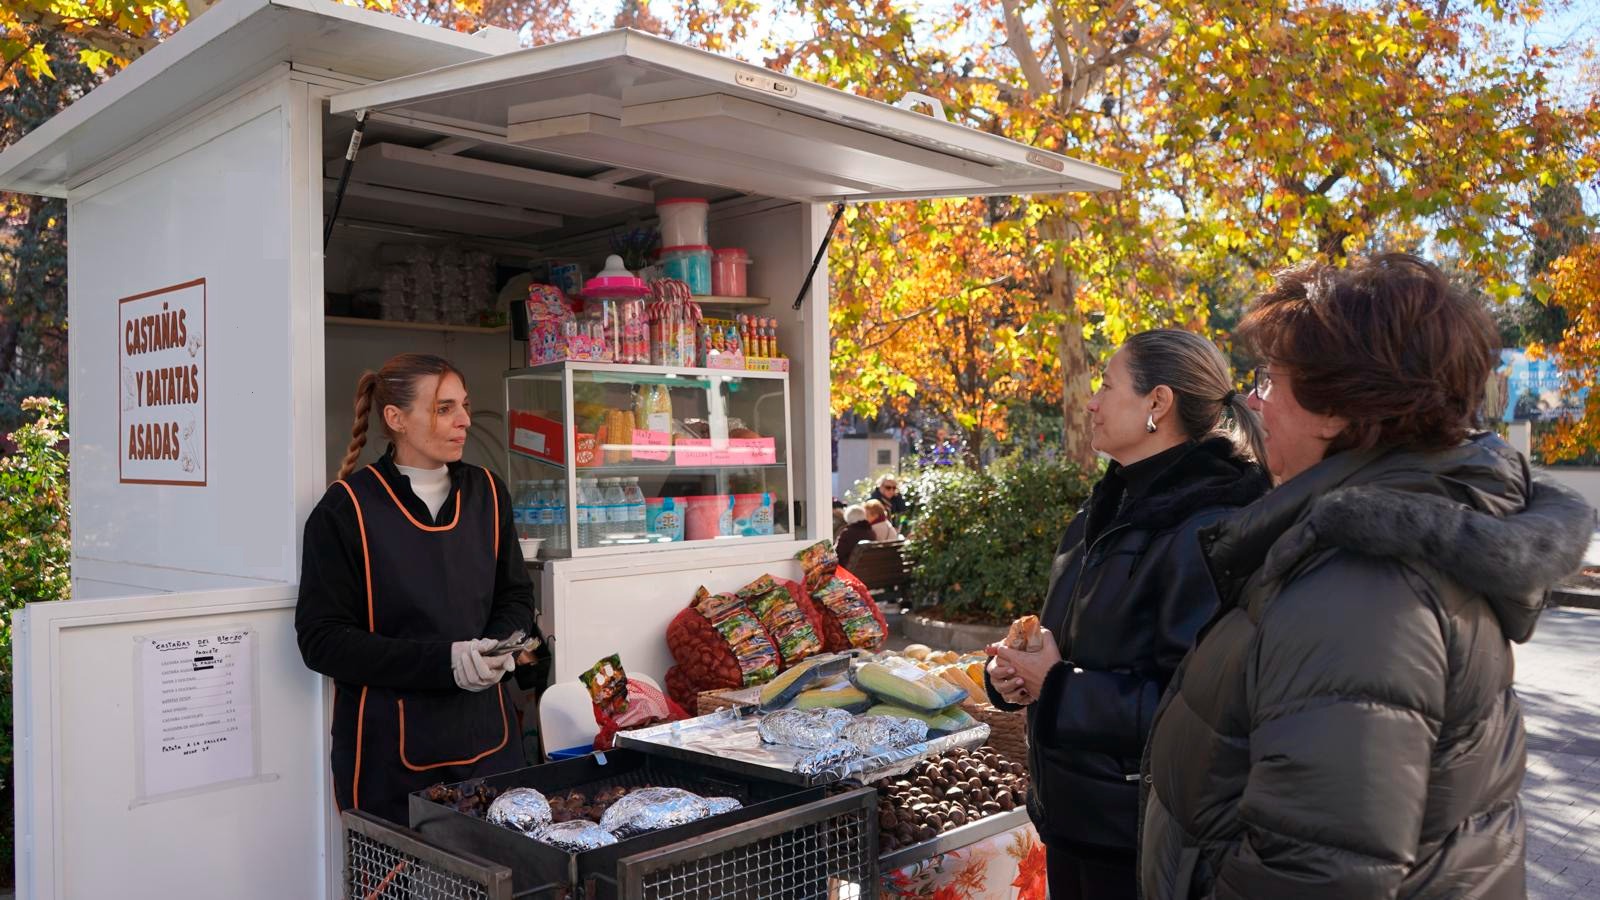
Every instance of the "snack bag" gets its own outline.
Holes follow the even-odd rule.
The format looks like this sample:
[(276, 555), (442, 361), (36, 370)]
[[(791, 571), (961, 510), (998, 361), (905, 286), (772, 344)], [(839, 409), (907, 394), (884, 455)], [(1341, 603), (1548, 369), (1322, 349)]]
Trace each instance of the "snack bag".
[(602, 659), (580, 675), (580, 680), (588, 689), (592, 700), (597, 710), (614, 719), (628, 710), (628, 691), (627, 680), (619, 655), (614, 654)]
[(823, 644), (819, 634), (820, 622), (813, 624), (814, 606), (810, 614), (797, 603), (790, 590), (768, 575), (763, 575), (737, 593), (755, 615), (777, 645), (785, 668), (822, 651)]
[(850, 583), (855, 578), (840, 568), (838, 577), (833, 577), (821, 588), (812, 593), (813, 600), (826, 615), (824, 630), (827, 638), (825, 649), (835, 652), (851, 649), (876, 650), (886, 642), (888, 631), (885, 621), (869, 594)]
[(823, 540), (797, 553), (796, 557), (801, 563), (804, 573), (804, 584), (807, 592), (814, 593), (827, 584), (833, 578), (839, 562), (831, 541)]
[(633, 678), (628, 684), (629, 708), (624, 715), (614, 718), (605, 714), (599, 707), (594, 708), (595, 719), (599, 729), (593, 746), (595, 750), (604, 751), (612, 749), (616, 732), (620, 730), (631, 730), (668, 722), (686, 719), (691, 716), (678, 704), (647, 683)]
[(758, 620), (735, 594), (711, 594), (703, 586), (698, 589), (692, 608), (713, 625), (733, 654), (740, 670), (743, 687), (760, 684), (776, 676), (781, 666), (781, 656)]

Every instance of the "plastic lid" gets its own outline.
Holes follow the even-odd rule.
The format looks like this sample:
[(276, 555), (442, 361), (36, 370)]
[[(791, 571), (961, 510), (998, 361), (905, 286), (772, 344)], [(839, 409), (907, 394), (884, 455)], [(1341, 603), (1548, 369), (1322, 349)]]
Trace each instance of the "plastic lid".
[(678, 245), (680, 246), (663, 247), (660, 252), (663, 254), (673, 252), (698, 252), (700, 251), (709, 252), (713, 249), (708, 245)]
[(709, 200), (702, 198), (697, 198), (685, 197), (683, 198), (668, 198), (655, 201), (656, 205), (660, 206), (674, 204), (682, 204), (689, 203), (694, 204), (709, 205)]
[(604, 269), (585, 283), (583, 288), (585, 295), (597, 297), (616, 296), (643, 296), (649, 294), (649, 288), (642, 279), (636, 277), (624, 267), (621, 257), (613, 254), (607, 257)]

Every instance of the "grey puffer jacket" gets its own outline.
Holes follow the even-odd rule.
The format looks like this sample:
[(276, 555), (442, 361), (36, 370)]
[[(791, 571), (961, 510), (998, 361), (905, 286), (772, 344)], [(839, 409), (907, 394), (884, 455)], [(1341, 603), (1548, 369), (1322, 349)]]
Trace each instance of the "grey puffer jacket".
[(1475, 898), (1489, 900), (1525, 897), (1524, 826), (1517, 796), (1524, 772), (1525, 736), (1513, 679), (1512, 643), (1530, 638), (1550, 586), (1579, 566), (1595, 525), (1595, 513), (1574, 493), (1531, 477), (1525, 461), (1495, 436), (1481, 436), (1447, 452), (1351, 452), (1336, 455), (1202, 533), (1201, 541), (1223, 605), (1169, 685), (1146, 751), (1140, 874), (1146, 900), (1202, 898)]

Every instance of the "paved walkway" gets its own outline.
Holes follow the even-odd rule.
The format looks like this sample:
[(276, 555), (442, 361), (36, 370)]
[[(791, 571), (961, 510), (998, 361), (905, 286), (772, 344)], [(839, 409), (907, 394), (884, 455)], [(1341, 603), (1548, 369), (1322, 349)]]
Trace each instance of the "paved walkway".
[(1528, 900), (1600, 897), (1600, 611), (1554, 608), (1544, 613), (1533, 641), (1517, 648), (1517, 690), (1522, 700), (1528, 735), (1528, 766), (1522, 794), (1527, 818)]

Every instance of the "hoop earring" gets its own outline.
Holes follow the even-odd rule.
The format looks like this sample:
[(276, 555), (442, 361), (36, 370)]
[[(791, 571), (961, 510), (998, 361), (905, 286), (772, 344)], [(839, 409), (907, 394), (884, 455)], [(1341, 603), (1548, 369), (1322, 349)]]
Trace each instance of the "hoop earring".
[(1145, 426), (1147, 433), (1154, 433), (1158, 430), (1152, 413), (1147, 417), (1147, 421)]

